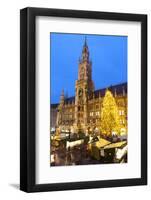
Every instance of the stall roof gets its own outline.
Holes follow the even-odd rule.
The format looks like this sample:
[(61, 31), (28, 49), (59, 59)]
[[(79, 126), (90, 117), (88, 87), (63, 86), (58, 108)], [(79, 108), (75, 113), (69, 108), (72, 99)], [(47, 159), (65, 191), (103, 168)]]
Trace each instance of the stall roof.
[(118, 148), (121, 148), (127, 144), (127, 142), (125, 141), (121, 141), (123, 142), (112, 143), (104, 147), (104, 149)]
[(105, 147), (107, 145), (111, 143), (111, 142), (102, 138), (99, 138), (99, 141), (95, 142), (95, 146), (99, 148)]

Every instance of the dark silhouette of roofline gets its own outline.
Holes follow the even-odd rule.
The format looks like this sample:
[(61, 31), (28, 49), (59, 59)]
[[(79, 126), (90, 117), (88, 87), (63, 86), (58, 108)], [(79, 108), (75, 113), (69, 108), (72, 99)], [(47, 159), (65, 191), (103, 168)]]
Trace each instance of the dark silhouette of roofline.
[[(94, 91), (94, 98), (98, 98), (99, 96), (103, 97), (105, 94), (106, 89), (109, 89), (113, 94), (113, 96), (116, 92), (117, 95), (123, 94), (123, 88), (126, 95), (127, 93), (127, 82), (124, 82), (124, 83), (113, 85), (111, 85), (107, 87), (99, 89)], [(75, 101), (75, 96), (70, 96), (72, 97), (65, 98), (65, 103), (71, 102), (70, 103)], [(51, 104), (51, 106), (55, 107), (55, 106), (57, 107), (59, 103), (57, 104), (56, 102), (55, 104)]]

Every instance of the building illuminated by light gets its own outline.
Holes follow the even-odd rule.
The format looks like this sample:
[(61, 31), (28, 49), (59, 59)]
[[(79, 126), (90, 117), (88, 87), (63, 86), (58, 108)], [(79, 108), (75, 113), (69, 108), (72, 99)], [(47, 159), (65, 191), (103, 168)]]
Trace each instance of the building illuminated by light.
[[(78, 77), (75, 83), (75, 96), (66, 98), (63, 90), (62, 92), (58, 106), (52, 107), (56, 114), (55, 119), (56, 123), (53, 122), (53, 126), (54, 126), (60, 130), (60, 132), (67, 132), (78, 133), (80, 132), (87, 133), (95, 131), (100, 131), (101, 123), (101, 109), (104, 96), (107, 88), (96, 90), (95, 89), (94, 81), (92, 79), (92, 63), (89, 58), (89, 51), (88, 46), (86, 40), (83, 46), (82, 55), (79, 60), (78, 73)], [(110, 90), (112, 94), (115, 99), (118, 109), (119, 116), (119, 120), (121, 131), (127, 132), (127, 83), (122, 83), (122, 84), (110, 86), (107, 90)]]

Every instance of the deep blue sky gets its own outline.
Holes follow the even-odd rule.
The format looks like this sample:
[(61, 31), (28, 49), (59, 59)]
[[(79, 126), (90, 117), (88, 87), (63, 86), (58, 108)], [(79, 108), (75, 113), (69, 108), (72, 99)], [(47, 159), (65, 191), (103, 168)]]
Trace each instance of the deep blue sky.
[(50, 33), (50, 78), (51, 76), (50, 85), (51, 103), (58, 103), (60, 99), (60, 95), (63, 88), (65, 93), (69, 96), (75, 96), (75, 81), (78, 76), (78, 60), (81, 55), (83, 46), (85, 40), (85, 36), (86, 36), (90, 54), (90, 58), (92, 61), (92, 77), (95, 85), (95, 89), (98, 89), (124, 82), (127, 82), (127, 36), (116, 36), (98, 35), (76, 34), (68, 34), (54, 33)]

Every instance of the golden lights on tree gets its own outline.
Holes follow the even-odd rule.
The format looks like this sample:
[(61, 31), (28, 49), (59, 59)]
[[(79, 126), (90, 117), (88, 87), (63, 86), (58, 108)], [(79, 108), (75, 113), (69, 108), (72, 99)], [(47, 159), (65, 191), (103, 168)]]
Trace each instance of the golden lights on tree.
[(107, 136), (112, 136), (113, 133), (119, 134), (120, 132), (119, 114), (117, 105), (115, 99), (110, 91), (107, 89), (105, 93), (105, 96), (103, 100), (101, 111), (101, 130), (102, 134), (106, 135)]

